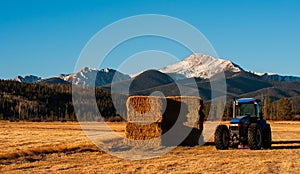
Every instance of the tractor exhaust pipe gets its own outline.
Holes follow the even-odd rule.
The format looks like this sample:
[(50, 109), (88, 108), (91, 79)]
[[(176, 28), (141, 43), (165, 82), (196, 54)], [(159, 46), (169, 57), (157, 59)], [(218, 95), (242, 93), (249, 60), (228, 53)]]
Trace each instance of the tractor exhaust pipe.
[(236, 100), (237, 99), (233, 98), (233, 118), (236, 118)]

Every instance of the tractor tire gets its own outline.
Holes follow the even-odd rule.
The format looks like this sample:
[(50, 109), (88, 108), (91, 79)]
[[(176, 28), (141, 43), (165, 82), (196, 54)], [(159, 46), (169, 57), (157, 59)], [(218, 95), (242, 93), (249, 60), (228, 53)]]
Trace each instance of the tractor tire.
[(270, 149), (272, 145), (272, 137), (270, 124), (266, 124), (265, 128), (263, 132), (263, 142), (262, 147), (266, 149)]
[(214, 137), (214, 138), (216, 149), (221, 150), (227, 150), (229, 146), (229, 141), (230, 139), (229, 134), (229, 130), (227, 126), (225, 125), (218, 125), (215, 132)]
[(253, 123), (249, 126), (248, 131), (248, 145), (251, 150), (257, 150), (261, 149), (263, 141), (262, 142), (263, 138), (263, 137), (261, 129), (259, 125), (260, 124), (254, 123)]

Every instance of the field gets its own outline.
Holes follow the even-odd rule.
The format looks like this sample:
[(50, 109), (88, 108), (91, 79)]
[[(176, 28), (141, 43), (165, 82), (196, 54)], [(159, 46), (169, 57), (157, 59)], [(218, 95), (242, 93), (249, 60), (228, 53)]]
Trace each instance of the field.
[[(300, 173), (300, 132), (300, 122), (271, 122), (273, 141), (273, 149), (265, 150), (252, 151), (247, 148), (233, 149), (224, 151), (216, 150), (211, 141), (204, 146), (186, 147), (178, 147), (163, 156), (152, 159), (136, 161), (121, 159), (106, 153), (102, 150), (97, 148), (87, 137), (78, 123), (67, 122), (63, 123), (58, 122), (50, 123), (16, 122), (1, 122), (0, 123), (0, 173)], [(119, 135), (123, 135), (125, 123), (108, 123), (111, 129), (115, 130)], [(98, 125), (103, 123), (93, 123)]]

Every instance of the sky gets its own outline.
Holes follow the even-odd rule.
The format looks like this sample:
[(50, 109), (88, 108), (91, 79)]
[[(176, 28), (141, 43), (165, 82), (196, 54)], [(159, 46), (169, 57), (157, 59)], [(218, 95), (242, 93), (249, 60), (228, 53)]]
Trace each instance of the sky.
[[(296, 0), (230, 0), (226, 1), (220, 0), (137, 0), (108, 0), (104, 1), (64, 0), (1, 0), (0, 11), (0, 79), (9, 79), (19, 75), (36, 75), (46, 78), (62, 73), (72, 73), (79, 57), (84, 47), (95, 34), (107, 26), (121, 19), (136, 15), (149, 14), (158, 14), (170, 16), (185, 21), (199, 30), (207, 38), (218, 54), (219, 58), (227, 59), (239, 65), (244, 69), (259, 72), (271, 72), (286, 75), (300, 76), (300, 53), (299, 49), (300, 33), (300, 2)], [(164, 51), (176, 56), (180, 61), (192, 53), (184, 49), (179, 49), (175, 44), (163, 39), (151, 38), (145, 38), (140, 40), (121, 45), (119, 50), (115, 49), (99, 68), (118, 68), (124, 59), (142, 51), (162, 49)]]

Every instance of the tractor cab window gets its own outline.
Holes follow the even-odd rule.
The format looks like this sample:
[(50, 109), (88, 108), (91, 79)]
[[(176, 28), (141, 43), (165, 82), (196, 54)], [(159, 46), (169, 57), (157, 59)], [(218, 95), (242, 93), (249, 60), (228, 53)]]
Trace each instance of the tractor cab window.
[(256, 116), (257, 110), (255, 109), (257, 109), (256, 105), (255, 105), (252, 103), (242, 103), (244, 104), (240, 104), (236, 106), (236, 111), (238, 116), (242, 116), (249, 115), (252, 117), (256, 117), (257, 115)]

